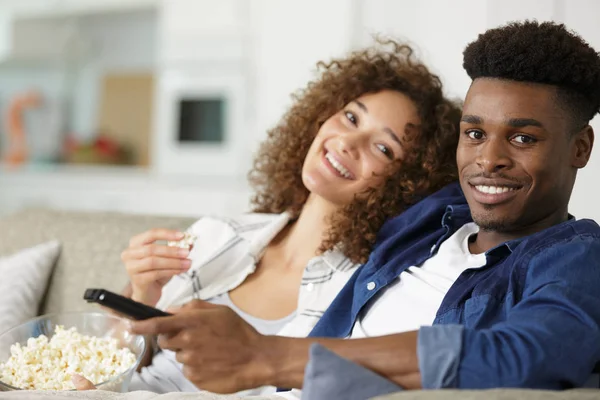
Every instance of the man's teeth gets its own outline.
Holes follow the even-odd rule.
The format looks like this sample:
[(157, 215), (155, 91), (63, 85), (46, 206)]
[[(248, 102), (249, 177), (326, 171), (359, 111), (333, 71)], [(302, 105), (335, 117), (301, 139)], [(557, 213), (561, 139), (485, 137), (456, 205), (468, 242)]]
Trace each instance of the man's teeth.
[(352, 176), (348, 170), (342, 165), (332, 156), (331, 157), (330, 153), (326, 153), (325, 157), (329, 162), (341, 175), (347, 179), (351, 179), (353, 177)]
[(475, 186), (477, 190), (483, 193), (490, 194), (498, 194), (505, 193), (507, 192), (516, 190), (516, 188), (505, 187), (499, 186), (490, 186), (478, 185), (476, 186)]

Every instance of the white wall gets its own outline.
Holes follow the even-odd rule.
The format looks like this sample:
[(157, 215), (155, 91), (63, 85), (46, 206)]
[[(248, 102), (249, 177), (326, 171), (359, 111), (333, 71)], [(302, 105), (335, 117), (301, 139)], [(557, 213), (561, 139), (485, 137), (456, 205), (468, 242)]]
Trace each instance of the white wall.
[[(159, 21), (166, 21), (172, 32), (166, 40), (164, 31), (154, 25), (148, 16), (116, 18), (107, 35), (105, 20), (88, 19), (85, 26), (87, 36), (94, 37), (99, 57), (81, 73), (75, 86), (78, 100), (74, 126), (79, 132), (89, 132), (95, 124), (95, 112), (98, 88), (94, 82), (103, 68), (157, 68), (158, 73), (171, 65), (160, 60), (168, 59), (179, 66), (187, 59), (198, 58), (203, 48), (202, 40), (210, 42), (211, 34), (233, 38), (243, 36), (241, 48), (235, 46), (219, 49), (213, 47), (209, 50), (222, 55), (242, 53), (247, 80), (247, 112), (242, 129), (236, 133), (249, 145), (242, 161), (249, 167), (254, 151), (268, 129), (274, 126), (291, 104), (290, 94), (303, 86), (315, 76), (315, 65), (317, 61), (343, 55), (351, 49), (371, 44), (375, 33), (407, 40), (417, 47), (418, 53), (442, 79), (449, 96), (463, 98), (471, 82), (462, 68), (462, 51), (466, 45), (487, 29), (512, 20), (529, 18), (562, 20), (600, 50), (600, 25), (596, 22), (600, 12), (600, 1), (593, 0), (262, 0), (163, 0), (158, 12)], [(594, 177), (600, 170), (600, 150), (595, 150), (589, 166), (580, 173), (573, 197), (571, 211), (579, 217), (594, 217), (600, 221), (600, 191)], [(201, 201), (203, 190), (247, 196), (247, 189), (241, 180), (234, 180), (226, 188), (195, 182), (196, 199), (185, 206), (190, 209), (208, 207), (220, 211), (220, 207)], [(178, 205), (165, 205), (150, 184), (145, 212), (155, 209), (166, 213)], [(95, 204), (89, 208), (118, 208), (122, 204), (134, 204), (123, 193), (123, 201), (99, 203), (82, 199), (81, 204)], [(19, 82), (14, 74), (0, 80), (4, 93)], [(40, 81), (45, 79), (43, 70), (33, 77)], [(593, 126), (600, 132), (600, 119), (596, 119)], [(235, 212), (243, 207), (244, 202), (236, 202)], [(56, 202), (67, 201), (68, 196), (58, 196)]]
[(291, 93), (303, 87), (313, 78), (317, 61), (342, 55), (352, 47), (354, 14), (358, 11), (357, 0), (314, 0), (292, 1), (268, 0), (251, 0), (251, 18), (255, 44), (253, 68), (254, 72), (256, 114), (257, 142), (265, 137), (266, 130), (276, 123), (291, 104)]
[[(310, 23), (311, 30), (322, 35), (321, 39), (312, 39), (326, 44), (321, 52), (317, 51), (322, 48), (307, 49), (312, 42), (308, 41), (300, 51), (295, 51), (304, 31), (298, 33), (298, 25), (302, 25), (317, 8), (315, 4), (303, 2), (304, 12), (292, 7), (293, 11), (300, 18), (286, 23), (284, 11), (274, 8), (281, 17), (273, 16), (279, 22), (270, 30), (259, 31), (271, 46), (258, 56), (267, 69), (272, 66), (265, 74), (258, 74), (261, 89), (257, 101), (265, 106), (261, 112), (258, 125), (261, 129), (277, 119), (291, 88), (301, 86), (307, 79), (311, 64), (310, 57), (319, 58), (343, 53), (346, 49), (370, 44), (374, 33), (406, 40), (417, 48), (420, 56), (442, 79), (448, 96), (463, 98), (470, 84), (470, 80), (462, 67), (462, 52), (465, 46), (486, 30), (513, 20), (533, 19), (562, 21), (570, 28), (576, 31), (600, 52), (600, 1), (594, 0), (456, 0), (452, 1), (432, 0), (357, 0), (355, 12), (348, 12), (349, 7), (338, 9), (337, 18), (325, 13), (325, 25), (330, 29), (323, 29), (323, 22)], [(600, 221), (600, 186), (595, 175), (600, 174), (600, 150), (595, 149), (589, 165), (579, 173), (569, 210), (579, 218), (588, 217)], [(281, 60), (273, 53), (276, 48), (284, 50), (283, 39), (291, 34), (296, 31), (297, 39), (286, 51), (286, 58), (297, 67), (285, 70), (287, 59)], [(600, 116), (591, 121), (596, 131), (600, 133)], [(287, 8), (289, 3), (285, 1), (279, 8)], [(343, 36), (331, 36), (342, 32)], [(260, 82), (267, 79), (271, 82)]]
[[(579, 172), (577, 180), (572, 197), (570, 211), (579, 218), (585, 217), (594, 219), (600, 223), (600, 188), (598, 177), (600, 173), (600, 116), (596, 116), (596, 118), (592, 121), (592, 125), (596, 133), (596, 144), (590, 162), (587, 167)], [(593, 0), (567, 0), (563, 6), (564, 13), (561, 20), (570, 28), (576, 31), (598, 51), (600, 51), (600, 26), (597, 19), (600, 15), (600, 2)]]

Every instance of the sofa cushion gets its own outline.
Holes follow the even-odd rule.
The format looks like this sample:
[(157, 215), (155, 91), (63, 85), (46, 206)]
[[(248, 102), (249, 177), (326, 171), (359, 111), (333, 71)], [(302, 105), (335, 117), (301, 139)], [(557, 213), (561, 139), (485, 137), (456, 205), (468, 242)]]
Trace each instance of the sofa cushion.
[(99, 287), (120, 292), (127, 282), (127, 276), (120, 258), (121, 252), (126, 248), (131, 237), (148, 229), (158, 227), (183, 230), (193, 223), (197, 218), (173, 217), (162, 217), (113, 213), (76, 212), (36, 209), (23, 211), (0, 218), (0, 225), (2, 229), (2, 240), (0, 240), (0, 256), (52, 239), (58, 239), (62, 245), (61, 254), (49, 282), (47, 294), (41, 308), (40, 313), (89, 310), (97, 307), (82, 300), (84, 289), (88, 287)]
[(60, 244), (56, 241), (52, 241), (23, 250), (11, 256), (0, 259), (0, 332), (7, 330), (23, 322), (36, 316), (52, 270), (60, 253)]
[(585, 400), (596, 400), (600, 398), (600, 390), (590, 389), (574, 389), (562, 391), (532, 390), (528, 389), (493, 389), (489, 390), (426, 390), (418, 391), (414, 390), (399, 392), (394, 394), (377, 397), (371, 400), (484, 400)]

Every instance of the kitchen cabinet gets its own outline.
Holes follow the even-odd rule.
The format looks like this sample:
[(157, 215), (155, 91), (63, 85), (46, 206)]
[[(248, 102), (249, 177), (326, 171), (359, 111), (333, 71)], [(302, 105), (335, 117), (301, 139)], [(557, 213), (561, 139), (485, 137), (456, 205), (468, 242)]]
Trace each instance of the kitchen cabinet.
[(0, 2), (0, 10), (4, 13), (9, 13), (18, 18), (62, 17), (82, 15), (94, 13), (105, 12), (123, 11), (154, 7), (158, 4), (158, 0), (4, 0)]
[(159, 57), (164, 64), (174, 64), (204, 62), (213, 60), (226, 61), (235, 61), (244, 58), (245, 42), (248, 38), (248, 29), (249, 21), (248, 12), (250, 0), (162, 0), (160, 7), (159, 30), (161, 34), (161, 45)]

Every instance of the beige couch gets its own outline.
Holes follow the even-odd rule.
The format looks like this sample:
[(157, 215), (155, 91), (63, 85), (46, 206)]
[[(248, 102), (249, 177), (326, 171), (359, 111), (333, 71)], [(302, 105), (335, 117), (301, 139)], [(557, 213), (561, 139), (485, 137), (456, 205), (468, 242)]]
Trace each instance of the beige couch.
[(153, 227), (185, 229), (193, 222), (194, 218), (179, 218), (139, 216), (111, 213), (89, 213), (40, 210), (29, 210), (0, 218), (0, 256), (49, 240), (58, 239), (62, 246), (61, 254), (53, 272), (40, 312), (45, 313), (86, 310), (94, 308), (81, 299), (86, 287), (100, 287), (120, 292), (127, 282), (127, 277), (120, 259), (120, 254), (127, 246), (129, 239), (134, 235)]
[[(130, 237), (153, 227), (184, 229), (193, 222), (195, 218), (142, 216), (107, 213), (66, 212), (43, 210), (28, 210), (0, 218), (0, 256), (53, 239), (58, 239), (62, 245), (62, 251), (50, 281), (40, 313), (93, 309), (94, 305), (89, 305), (82, 300), (84, 289), (90, 287), (101, 287), (120, 292), (128, 280), (120, 260), (120, 253), (127, 245)], [(496, 390), (476, 392), (435, 391), (405, 392), (381, 398), (386, 400), (474, 399), (600, 399), (600, 390), (579, 390), (562, 392), (525, 391), (519, 390)], [(46, 395), (29, 392), (0, 392), (0, 399), (43, 399), (82, 398), (105, 399), (206, 400), (216, 398), (209, 394), (181, 394), (157, 395), (145, 392), (123, 394), (95, 393), (71, 393)]]

